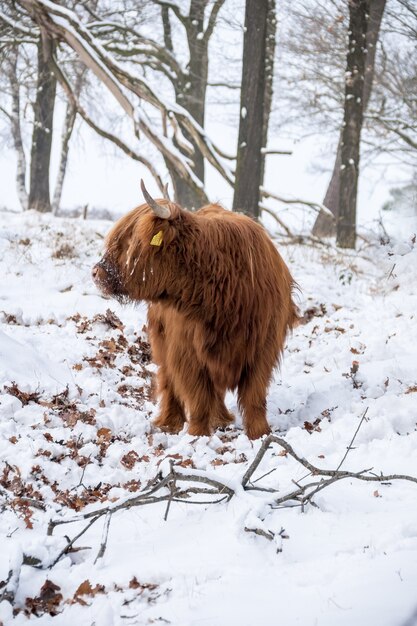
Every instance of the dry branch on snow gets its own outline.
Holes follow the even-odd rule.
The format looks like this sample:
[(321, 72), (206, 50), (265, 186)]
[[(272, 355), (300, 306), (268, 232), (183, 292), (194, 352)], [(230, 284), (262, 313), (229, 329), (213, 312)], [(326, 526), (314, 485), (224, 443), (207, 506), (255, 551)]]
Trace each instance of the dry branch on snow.
[[(48, 528), (47, 535), (52, 535), (56, 527), (69, 524), (87, 522), (71, 539), (66, 535), (67, 545), (48, 563), (30, 563), (38, 568), (51, 568), (66, 555), (73, 551), (75, 543), (100, 519), (104, 518), (103, 533), (96, 560), (105, 554), (110, 524), (114, 514), (136, 507), (165, 502), (166, 506), (164, 519), (167, 519), (170, 507), (173, 502), (204, 505), (228, 502), (234, 497), (242, 497), (245, 493), (254, 491), (268, 494), (265, 504), (272, 509), (280, 508), (284, 506), (298, 506), (303, 510), (307, 504), (315, 505), (313, 499), (316, 494), (333, 484), (345, 479), (388, 484), (397, 480), (402, 480), (417, 483), (417, 477), (401, 474), (384, 474), (374, 472), (372, 467), (355, 472), (340, 469), (353, 445), (355, 438), (366, 416), (365, 411), (344, 456), (336, 469), (324, 469), (316, 466), (299, 454), (294, 449), (284, 438), (271, 434), (264, 439), (255, 457), (241, 478), (239, 482), (228, 483), (204, 471), (192, 470), (183, 471), (171, 458), (169, 470), (164, 476), (161, 471), (146, 488), (134, 496), (106, 506), (101, 507), (80, 515), (51, 519)], [(282, 495), (275, 489), (262, 486), (258, 484), (264, 477), (272, 472), (275, 468), (255, 480), (251, 480), (271, 445), (279, 445), (283, 450), (282, 456), (289, 456), (309, 472), (299, 481), (294, 480), (295, 488)], [(260, 519), (259, 526), (245, 527), (245, 530), (272, 540), (275, 536), (273, 532), (264, 530)]]

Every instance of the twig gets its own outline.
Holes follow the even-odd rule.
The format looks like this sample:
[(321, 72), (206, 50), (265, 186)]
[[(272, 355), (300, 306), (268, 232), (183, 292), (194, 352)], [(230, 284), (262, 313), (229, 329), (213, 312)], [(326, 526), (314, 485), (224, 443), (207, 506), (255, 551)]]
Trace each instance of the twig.
[(174, 498), (177, 487), (176, 482), (176, 476), (173, 469), (174, 463), (173, 459), (171, 459), (170, 462), (170, 473), (173, 477), (172, 481), (168, 484), (170, 491), (170, 497), (167, 502), (166, 510), (164, 516), (164, 521), (167, 521), (170, 508), (173, 498)]
[(108, 536), (112, 513), (109, 510), (106, 516), (104, 524), (102, 539), (98, 553), (94, 562), (95, 565), (99, 559), (103, 557), (106, 549), (107, 545)]
[(253, 528), (245, 527), (244, 530), (249, 533), (249, 532), (265, 538), (270, 541), (272, 541), (273, 540), (275, 536), (273, 532), (271, 531), (266, 531), (262, 529), (258, 528)]
[(335, 220), (335, 217), (331, 211), (324, 205), (320, 203), (306, 200), (299, 198), (285, 198), (263, 188), (261, 188), (261, 196), (266, 199), (271, 198), (283, 203), (288, 204), (298, 204), (304, 205), (312, 209), (318, 213), (322, 211), (327, 215), (333, 220)]
[(348, 454), (352, 448), (352, 446), (359, 431), (361, 427), (363, 422), (365, 421), (366, 417), (369, 407), (366, 407), (366, 408), (362, 416), (358, 426), (348, 447), (347, 448), (345, 453), (343, 457), (336, 470), (336, 471), (340, 470), (340, 469), (344, 462)]
[(69, 552), (73, 545), (82, 535), (86, 533), (89, 528), (97, 521), (98, 517), (92, 519), (74, 538), (68, 541), (68, 543), (63, 550), (61, 550), (59, 554), (49, 566), (51, 568), (65, 555)]
[(259, 208), (261, 212), (266, 213), (273, 217), (279, 225), (285, 232), (287, 236), (291, 238), (294, 236), (293, 234), (287, 225), (278, 217), (276, 213), (267, 207), (263, 204), (259, 204)]

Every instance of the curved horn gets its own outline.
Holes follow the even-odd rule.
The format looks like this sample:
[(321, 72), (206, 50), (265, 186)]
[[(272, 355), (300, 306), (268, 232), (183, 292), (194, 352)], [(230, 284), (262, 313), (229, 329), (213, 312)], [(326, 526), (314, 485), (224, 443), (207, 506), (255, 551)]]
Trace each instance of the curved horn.
[(148, 205), (157, 216), (163, 219), (169, 219), (171, 216), (171, 212), (168, 206), (164, 206), (159, 204), (151, 197), (144, 184), (143, 179), (141, 179), (141, 187), (144, 198)]

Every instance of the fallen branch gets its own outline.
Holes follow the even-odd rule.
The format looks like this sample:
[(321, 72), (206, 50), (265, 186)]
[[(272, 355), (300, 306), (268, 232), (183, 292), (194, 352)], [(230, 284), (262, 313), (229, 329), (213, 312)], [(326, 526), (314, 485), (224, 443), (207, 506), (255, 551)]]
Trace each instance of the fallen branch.
[[(282, 438), (272, 434), (266, 437), (253, 461), (243, 476), (242, 483), (243, 489), (264, 490), (251, 484), (251, 477), (261, 462), (271, 444), (275, 443), (281, 446), (288, 454), (309, 471), (307, 475), (303, 477), (302, 481), (311, 476), (318, 476), (317, 480), (301, 485), (301, 479), (296, 485), (296, 489), (274, 500), (270, 508), (279, 508), (286, 503), (292, 501), (293, 505), (300, 506), (303, 510), (306, 503), (313, 504), (312, 499), (318, 492), (338, 481), (347, 478), (370, 482), (388, 483), (394, 480), (406, 480), (417, 484), (417, 477), (401, 474), (376, 474), (369, 468), (356, 472), (345, 471), (339, 469), (351, 449), (359, 429), (366, 417), (366, 410), (358, 427), (344, 457), (336, 470), (329, 470), (316, 467), (306, 459), (297, 454), (290, 444)], [(329, 477), (325, 481), (323, 477)]]
[[(210, 504), (230, 500), (235, 493), (233, 489), (221, 482), (202, 474), (180, 473), (172, 463), (170, 471), (164, 478), (159, 478), (153, 486), (136, 496), (115, 504), (67, 519), (57, 520), (51, 520), (48, 527), (48, 535), (52, 535), (56, 526), (90, 520), (73, 539), (68, 541), (67, 545), (62, 549), (49, 567), (53, 567), (62, 557), (72, 551), (74, 543), (90, 529), (101, 517), (106, 516), (105, 526), (102, 540), (96, 561), (104, 555), (107, 543), (108, 530), (112, 516), (119, 511), (149, 504), (153, 504), (168, 501), (165, 516), (166, 520), (171, 502), (184, 502), (192, 504)], [(196, 482), (210, 485), (212, 489), (193, 487), (181, 489), (176, 484), (186, 482)], [(191, 494), (205, 495), (210, 494), (222, 497), (206, 501), (190, 500)], [(168, 488), (170, 493), (161, 495), (154, 495), (163, 488)]]
[[(274, 434), (267, 436), (263, 441), (257, 453), (244, 474), (238, 487), (234, 488), (217, 479), (213, 478), (202, 472), (184, 472), (171, 461), (169, 473), (163, 477), (160, 473), (144, 491), (133, 497), (71, 518), (51, 520), (48, 529), (48, 535), (52, 535), (55, 526), (85, 521), (89, 521), (60, 552), (48, 567), (53, 567), (61, 558), (73, 550), (74, 543), (89, 530), (101, 517), (105, 516), (105, 521), (102, 538), (96, 561), (104, 555), (107, 544), (109, 527), (113, 515), (120, 511), (139, 506), (167, 502), (164, 518), (166, 520), (173, 501), (192, 504), (212, 504), (231, 501), (232, 497), (250, 491), (269, 493), (267, 504), (272, 509), (281, 508), (285, 506), (299, 506), (304, 510), (306, 503), (314, 506), (313, 497), (322, 490), (339, 481), (347, 478), (370, 482), (389, 483), (397, 479), (417, 483), (417, 477), (401, 474), (376, 474), (369, 468), (354, 472), (340, 469), (350, 451), (360, 429), (366, 419), (367, 409), (362, 416), (353, 436), (341, 461), (336, 470), (320, 468), (298, 454), (286, 440)], [(274, 444), (279, 445), (291, 457), (309, 472), (297, 482), (293, 481), (296, 488), (277, 498), (277, 489), (255, 485), (277, 468), (272, 469), (252, 482), (252, 477), (269, 449)], [(274, 534), (261, 528), (253, 527), (251, 523), (244, 530), (260, 535), (270, 540), (274, 539)], [(202, 496), (215, 496), (210, 499), (193, 499), (193, 495)], [(303, 482), (310, 477), (314, 477), (310, 482)], [(197, 483), (197, 485), (187, 485), (187, 483)]]

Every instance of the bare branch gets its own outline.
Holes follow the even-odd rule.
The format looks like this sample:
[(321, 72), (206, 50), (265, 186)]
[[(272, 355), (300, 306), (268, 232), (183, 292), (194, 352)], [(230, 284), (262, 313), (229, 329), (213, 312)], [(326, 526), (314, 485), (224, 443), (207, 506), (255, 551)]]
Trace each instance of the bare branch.
[(217, 18), (219, 12), (223, 5), (226, 0), (216, 0), (212, 8), (208, 21), (207, 27), (204, 33), (203, 40), (206, 46), (213, 32), (214, 28)]
[(194, 173), (191, 166), (169, 139), (160, 137), (139, 114), (125, 94), (123, 88), (136, 95), (161, 111), (174, 115), (182, 129), (189, 134), (201, 152), (213, 166), (229, 183), (233, 185), (233, 176), (220, 162), (211, 143), (203, 130), (188, 113), (185, 109), (176, 104), (169, 104), (160, 99), (149, 85), (141, 78), (133, 75), (123, 68), (102, 48), (81, 23), (74, 13), (54, 3), (43, 0), (20, 0), (21, 4), (28, 10), (34, 19), (55, 36), (64, 40), (75, 50), (82, 60), (98, 77), (110, 91), (134, 122), (135, 132), (141, 130), (160, 151), (163, 155), (197, 193), (204, 197), (203, 184)]
[(188, 26), (188, 20), (186, 15), (182, 14), (179, 7), (175, 2), (166, 0), (155, 0), (155, 3), (161, 6), (172, 10), (175, 15), (182, 24), (186, 27)]
[(274, 219), (285, 232), (288, 237), (292, 237), (294, 236), (292, 232), (286, 224), (278, 217), (276, 213), (267, 207), (263, 204), (260, 204), (259, 207), (261, 213), (266, 213), (273, 217)]
[(353, 444), (360, 429), (363, 423), (366, 419), (367, 412), (369, 407), (367, 407), (363, 414), (361, 419), (350, 443), (346, 450), (346, 451), (336, 470), (336, 471), (340, 470), (340, 469), (352, 448)]
[(303, 199), (297, 198), (291, 199), (283, 197), (266, 190), (263, 187), (261, 190), (261, 196), (266, 199), (271, 198), (283, 203), (288, 204), (298, 204), (307, 206), (311, 208), (317, 212), (323, 211), (330, 217), (334, 220), (335, 219), (333, 215), (329, 209), (323, 205), (319, 203), (310, 201)]
[(100, 546), (98, 553), (94, 562), (96, 564), (99, 559), (103, 557), (107, 546), (107, 542), (108, 538), (109, 528), (111, 520), (111, 512), (109, 511), (106, 515), (104, 524), (102, 540)]

